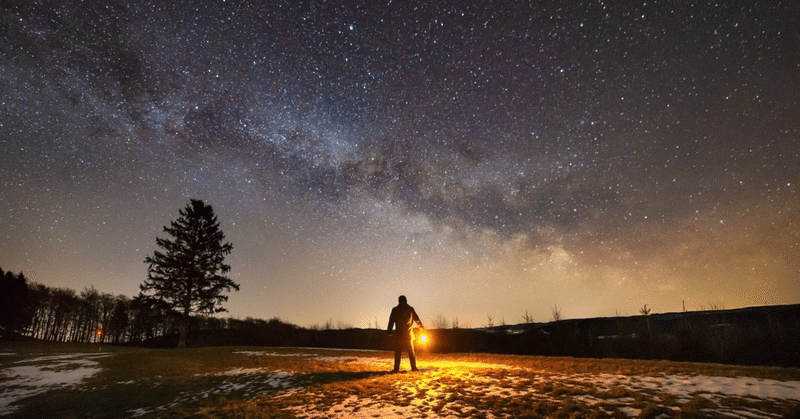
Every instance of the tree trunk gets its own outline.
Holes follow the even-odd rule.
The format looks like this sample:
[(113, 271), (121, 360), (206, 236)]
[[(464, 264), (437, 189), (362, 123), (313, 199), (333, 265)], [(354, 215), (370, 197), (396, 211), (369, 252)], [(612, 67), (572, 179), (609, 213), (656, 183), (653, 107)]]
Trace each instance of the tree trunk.
[(181, 317), (181, 322), (179, 328), (179, 336), (178, 349), (186, 348), (187, 344), (187, 338), (190, 320), (190, 315), (186, 314)]

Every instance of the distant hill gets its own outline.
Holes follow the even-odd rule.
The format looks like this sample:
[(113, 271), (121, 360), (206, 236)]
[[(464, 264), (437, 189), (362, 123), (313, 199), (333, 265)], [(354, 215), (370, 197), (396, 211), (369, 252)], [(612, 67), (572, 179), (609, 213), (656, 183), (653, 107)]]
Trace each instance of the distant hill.
[(571, 319), (545, 323), (531, 323), (474, 329), (495, 337), (480, 342), (481, 349), (490, 352), (606, 358), (666, 359), (684, 361), (713, 362), (756, 365), (772, 365), (800, 367), (800, 304), (793, 305), (765, 306), (723, 310), (713, 310), (618, 317)]

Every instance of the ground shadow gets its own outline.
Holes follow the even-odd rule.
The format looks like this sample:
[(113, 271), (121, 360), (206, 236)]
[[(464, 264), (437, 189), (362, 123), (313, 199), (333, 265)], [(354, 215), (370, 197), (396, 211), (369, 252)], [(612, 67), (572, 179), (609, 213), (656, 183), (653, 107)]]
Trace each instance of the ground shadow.
[(296, 375), (297, 379), (302, 383), (324, 384), (339, 383), (351, 381), (355, 381), (394, 374), (390, 371), (331, 371), (329, 372), (319, 372)]

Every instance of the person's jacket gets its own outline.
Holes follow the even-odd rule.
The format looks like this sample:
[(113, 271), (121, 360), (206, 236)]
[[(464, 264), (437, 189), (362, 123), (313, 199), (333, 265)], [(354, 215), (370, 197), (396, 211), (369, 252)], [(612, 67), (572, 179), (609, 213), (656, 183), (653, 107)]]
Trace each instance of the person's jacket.
[(399, 304), (392, 309), (390, 316), (388, 327), (388, 331), (390, 334), (395, 324), (399, 335), (407, 335), (412, 341), (414, 337), (413, 328), (414, 321), (415, 322), (422, 326), (420, 319), (414, 309), (414, 308), (407, 304)]

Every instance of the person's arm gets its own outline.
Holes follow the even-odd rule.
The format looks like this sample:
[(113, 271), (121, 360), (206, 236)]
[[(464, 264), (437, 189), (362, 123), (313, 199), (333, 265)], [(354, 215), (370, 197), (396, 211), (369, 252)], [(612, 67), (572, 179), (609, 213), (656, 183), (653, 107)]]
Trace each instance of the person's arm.
[(392, 334), (392, 330), (395, 322), (395, 312), (393, 309), (390, 315), (389, 322), (387, 328), (387, 334), (391, 335)]
[(420, 328), (424, 329), (424, 326), (420, 319), (415, 310), (412, 309), (412, 313), (413, 319), (420, 327)]

